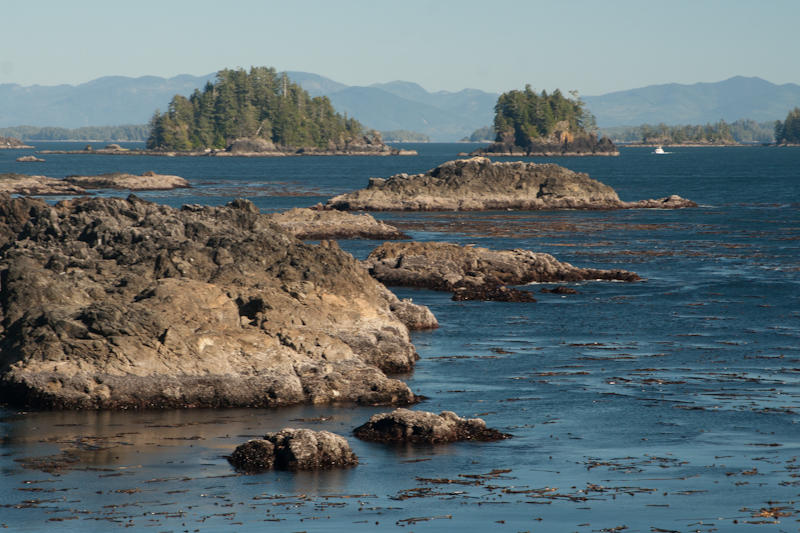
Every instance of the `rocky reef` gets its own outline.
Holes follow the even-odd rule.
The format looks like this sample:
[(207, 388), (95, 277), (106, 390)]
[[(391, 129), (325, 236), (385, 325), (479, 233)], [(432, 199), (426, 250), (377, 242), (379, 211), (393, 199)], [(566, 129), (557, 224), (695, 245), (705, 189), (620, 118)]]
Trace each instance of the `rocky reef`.
[(158, 174), (150, 170), (140, 175), (119, 172), (109, 173), (93, 176), (79, 176), (75, 175), (66, 177), (63, 181), (88, 189), (116, 189), (136, 191), (153, 190), (167, 190), (190, 187), (189, 182), (180, 176)]
[(0, 400), (17, 405), (57, 408), (104, 408), (274, 406), (304, 403), (356, 402), (363, 404), (410, 404), (417, 399), (405, 384), (383, 374), (410, 370), (418, 356), (409, 339), (408, 328), (391, 308), (403, 304), (334, 242), (306, 245), (271, 222), (250, 201), (238, 200), (222, 207), (185, 206), (178, 210), (136, 198), (81, 198), (50, 205), (39, 199), (0, 197)]
[(586, 173), (577, 173), (557, 165), (519, 162), (493, 162), (483, 156), (468, 159), (449, 161), (425, 173), (413, 175), (399, 174), (386, 179), (371, 178), (367, 188), (337, 196), (327, 201), (326, 208), (341, 210), (390, 210), (405, 211), (534, 209), (600, 209), (663, 208), (668, 209), (697, 206), (694, 202), (675, 196), (660, 199), (631, 202), (622, 201), (611, 187), (591, 178)]
[(37, 157), (33, 155), (25, 155), (27, 156), (22, 156), (17, 158), (16, 161), (19, 162), (45, 162), (45, 160), (41, 158)]
[(438, 415), (431, 412), (419, 411), (400, 408), (388, 413), (380, 413), (372, 416), (369, 421), (353, 430), (357, 438), (368, 441), (392, 443), (445, 443), (470, 440), (477, 441), (491, 441), (505, 439), (512, 436), (491, 428), (487, 428), (485, 421), (479, 418), (465, 419), (450, 411), (444, 411)]
[(4, 173), (0, 175), (0, 193), (38, 196), (43, 195), (79, 195), (88, 193), (85, 189), (62, 180), (38, 175), (31, 175), (12, 173)]
[(556, 260), (552, 255), (519, 249), (495, 251), (480, 247), (464, 246), (442, 242), (387, 242), (372, 251), (364, 262), (373, 277), (388, 285), (417, 287), (453, 292), (455, 300), (535, 301), (529, 292), (509, 288), (504, 285), (519, 285), (535, 282), (572, 282), (592, 280), (637, 281), (641, 278), (633, 272), (621, 270), (606, 270), (576, 267), (568, 263)]
[(86, 189), (115, 189), (139, 191), (148, 190), (163, 190), (190, 187), (188, 181), (181, 177), (170, 175), (162, 175), (149, 171), (140, 176), (124, 173), (112, 173), (93, 176), (70, 176), (63, 179), (59, 179), (45, 176), (10, 173), (0, 174), (0, 192), (12, 194), (40, 196), (41, 195), (83, 195), (90, 194)]
[(300, 239), (347, 239), (354, 238), (384, 240), (401, 239), (409, 238), (395, 227), (380, 221), (367, 214), (355, 214), (337, 211), (303, 208), (295, 208), (269, 215), (271, 220), (285, 229)]
[(0, 149), (30, 149), (34, 147), (27, 145), (20, 140), (16, 138), (12, 137), (8, 137), (0, 136)]
[(256, 473), (271, 470), (316, 470), (351, 467), (358, 464), (358, 459), (345, 438), (326, 431), (314, 431), (307, 429), (286, 428), (278, 432), (269, 433), (262, 439), (253, 439), (237, 447), (228, 459), (237, 470), (247, 473)]

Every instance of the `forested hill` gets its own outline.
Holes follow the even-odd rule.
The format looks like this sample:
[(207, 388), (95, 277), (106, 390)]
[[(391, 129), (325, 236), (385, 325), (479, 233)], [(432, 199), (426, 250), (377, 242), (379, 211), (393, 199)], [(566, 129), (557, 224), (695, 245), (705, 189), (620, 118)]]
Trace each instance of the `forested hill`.
[(208, 82), (203, 90), (196, 89), (188, 98), (181, 95), (174, 95), (165, 114), (157, 111), (151, 119), (148, 149), (191, 150), (210, 148), (225, 148), (234, 140), (240, 138), (259, 138), (281, 147), (314, 147), (324, 149), (339, 149), (355, 137), (362, 135), (362, 125), (335, 112), (328, 97), (312, 97), (298, 85), (290, 81), (286, 73), (278, 74), (273, 68), (253, 67), (250, 71), (225, 69), (218, 72), (214, 83)]

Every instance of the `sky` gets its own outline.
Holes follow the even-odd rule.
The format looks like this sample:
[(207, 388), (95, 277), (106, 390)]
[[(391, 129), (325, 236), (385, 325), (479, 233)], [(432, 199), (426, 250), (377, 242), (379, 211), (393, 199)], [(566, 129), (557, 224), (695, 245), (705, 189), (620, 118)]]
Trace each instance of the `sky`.
[(578, 90), (582, 95), (596, 95), (655, 84), (713, 82), (737, 75), (761, 77), (774, 83), (800, 83), (800, 55), (796, 38), (800, 12), (800, 0), (672, 0), (668, 2), (564, 0), (560, 1), (382, 0), (275, 1), (137, 0), (132, 2), (40, 0), (29, 2), (0, 0), (0, 36), (0, 83), (39, 85), (78, 84), (108, 75), (170, 77), (181, 74), (205, 75), (223, 68), (261, 66), (316, 73), (348, 85), (366, 85), (397, 80), (417, 82), (429, 91), (474, 88), (497, 93), (529, 84), (538, 89)]

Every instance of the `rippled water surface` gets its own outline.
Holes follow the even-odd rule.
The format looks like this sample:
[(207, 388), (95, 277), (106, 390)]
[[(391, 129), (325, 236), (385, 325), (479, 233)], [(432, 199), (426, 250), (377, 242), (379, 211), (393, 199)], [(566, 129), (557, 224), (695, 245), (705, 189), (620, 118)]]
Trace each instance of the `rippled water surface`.
[[(574, 283), (578, 295), (537, 294), (538, 303), (452, 302), (447, 294), (398, 288), (395, 293), (431, 307), (441, 323), (440, 329), (412, 336), (421, 357), (413, 374), (404, 376), (414, 391), (429, 398), (417, 408), (479, 417), (515, 438), (499, 442), (396, 448), (349, 439), (362, 464), (346, 471), (297, 474), (274, 472), (249, 477), (235, 474), (224, 457), (246, 439), (288, 426), (330, 430), (345, 435), (381, 408), (302, 407), (274, 410), (201, 410), (129, 412), (32, 413), (1, 408), (0, 523), (15, 531), (106, 531), (128, 528), (150, 531), (588, 531), (799, 531), (800, 513), (800, 148), (675, 148), (670, 155), (654, 156), (649, 149), (622, 148), (620, 157), (549, 159), (612, 185), (625, 201), (676, 194), (698, 201), (700, 208), (676, 211), (659, 210), (450, 213), (379, 213), (418, 240), (443, 240), (499, 248), (524, 248), (547, 252), (579, 266), (633, 270), (646, 279), (642, 283)], [(46, 155), (45, 164), (16, 163), (21, 151), (0, 151), (0, 171), (62, 176), (117, 171), (174, 173), (188, 178), (193, 189), (140, 194), (144, 198), (177, 206), (186, 203), (220, 204), (236, 197), (249, 197), (264, 211), (309, 205), (365, 185), (368, 177), (424, 171), (473, 147), (460, 144), (417, 145), (418, 157), (170, 158), (135, 156)], [(373, 241), (341, 242), (343, 247), (361, 258), (379, 243)]]

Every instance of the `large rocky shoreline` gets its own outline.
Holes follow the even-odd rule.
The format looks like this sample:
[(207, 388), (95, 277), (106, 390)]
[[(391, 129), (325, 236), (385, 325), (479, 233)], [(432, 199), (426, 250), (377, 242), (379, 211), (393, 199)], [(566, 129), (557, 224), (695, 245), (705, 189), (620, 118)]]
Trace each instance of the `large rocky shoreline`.
[(304, 244), (260, 214), (251, 202), (239, 200), (222, 207), (187, 206), (179, 210), (135, 198), (82, 198), (49, 205), (41, 200), (0, 194), (0, 269), (3, 281), (0, 291), (0, 401), (32, 407), (75, 409), (256, 406), (267, 407), (305, 403), (412, 404), (418, 399), (405, 384), (383, 373), (410, 371), (417, 357), (402, 316), (414, 327), (425, 327), (425, 309), (395, 297), (352, 257), (327, 240), (317, 245)]
[(515, 209), (520, 210), (565, 209), (596, 209), (600, 210), (646, 208), (672, 209), (697, 206), (694, 202), (675, 195), (663, 198), (635, 201), (622, 201), (611, 187), (591, 178), (586, 173), (577, 173), (554, 164), (542, 164), (519, 162), (493, 162), (484, 156), (445, 162), (428, 172), (414, 175), (398, 174), (388, 178), (371, 178), (366, 188), (336, 196), (328, 201), (325, 207), (329, 209), (347, 210), (400, 211), (467, 211)]

